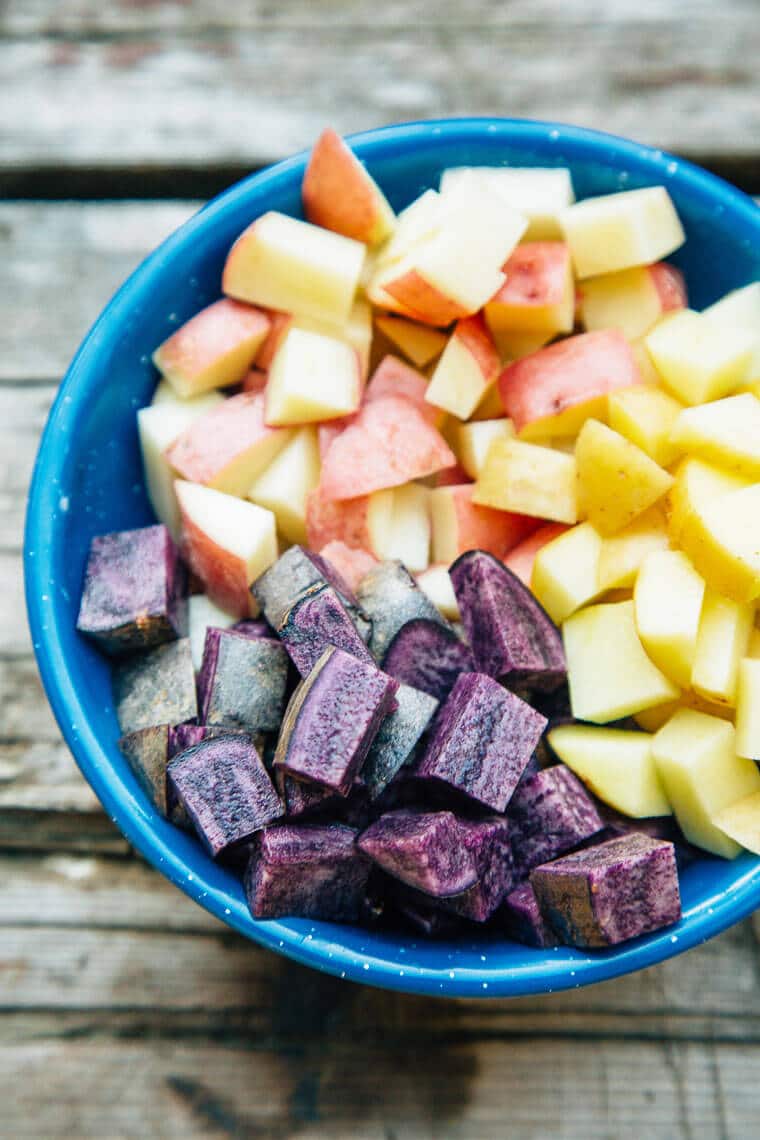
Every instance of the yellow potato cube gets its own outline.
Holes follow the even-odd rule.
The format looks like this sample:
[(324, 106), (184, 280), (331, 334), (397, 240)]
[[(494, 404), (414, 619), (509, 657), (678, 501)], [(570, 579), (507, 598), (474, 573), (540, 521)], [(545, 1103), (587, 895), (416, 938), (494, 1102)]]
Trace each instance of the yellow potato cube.
[(444, 349), (447, 339), (446, 335), (439, 330), (402, 317), (389, 315), (376, 317), (376, 326), (403, 354), (410, 361), (418, 368), (424, 367), (436, 358)]
[(473, 495), (473, 503), (559, 522), (572, 523), (577, 522), (576, 477), (575, 457), (548, 448), (525, 443), (514, 439), (497, 439), (492, 443)]
[(453, 167), (444, 171), (441, 177), (440, 187), (444, 194), (458, 184), (482, 184), (502, 197), (507, 205), (523, 214), (528, 221), (528, 227), (523, 240), (542, 240), (559, 238), (563, 235), (559, 222), (559, 212), (575, 200), (570, 171), (566, 168), (502, 167)]
[[(713, 589), (738, 602), (749, 602), (760, 596), (760, 484), (754, 484), (711, 501), (691, 519), (691, 525), (682, 527), (680, 542), (684, 550), (689, 554), (697, 569)], [(694, 551), (688, 549), (687, 542), (694, 540)]]
[(453, 435), (453, 448), (461, 465), (471, 478), (477, 479), (482, 471), (491, 443), (498, 438), (513, 438), (515, 433), (512, 421), (508, 418), (503, 417), (495, 419), (474, 421), (466, 423), (455, 423)]
[(760, 759), (760, 660), (747, 656), (739, 663), (736, 704), (736, 748), (738, 755), (756, 760)]
[(673, 487), (669, 496), (669, 533), (672, 541), (683, 548), (694, 561), (694, 550), (699, 548), (701, 540), (701, 512), (708, 503), (748, 485), (744, 478), (716, 468), (699, 459), (687, 458), (678, 466)]
[(629, 817), (637, 818), (671, 815), (671, 809), (661, 782), (651, 748), (651, 736), (646, 733), (578, 725), (562, 725), (548, 732), (548, 742), (557, 755), (587, 786), (601, 800)]
[(715, 818), (722, 809), (742, 798), (760, 791), (760, 772), (753, 762), (736, 755), (734, 727), (726, 721), (689, 709), (680, 709), (652, 739), (652, 750), (665, 791), (681, 829), (692, 843), (717, 855), (731, 859), (740, 853), (740, 847), (714, 824)]
[(630, 340), (635, 340), (648, 332), (662, 315), (663, 304), (651, 266), (638, 266), (633, 268), (603, 275), (585, 280), (580, 294), (580, 310), (582, 323), (588, 331), (617, 327)]
[(435, 564), (415, 576), (418, 585), (443, 615), (450, 620), (458, 621), (460, 617), (459, 607), (449, 574), (447, 565)]
[(700, 314), (686, 308), (661, 322), (645, 337), (646, 347), (665, 385), (686, 404), (695, 405), (720, 398), (737, 389), (746, 378), (752, 358), (753, 340), (749, 333), (737, 329), (730, 336), (718, 329)]
[(490, 335), (480, 317), (457, 323), (434, 369), (425, 394), (425, 401), (465, 421), (476, 409), (490, 387), (497, 379), (500, 369), (500, 360)]
[(399, 559), (412, 573), (424, 571), (430, 564), (431, 530), (430, 489), (417, 483), (409, 483), (402, 486), (377, 492), (373, 497), (374, 552), (379, 559)]
[(605, 590), (632, 587), (640, 566), (649, 553), (659, 550), (668, 550), (669, 544), (665, 513), (660, 505), (656, 504), (641, 514), (631, 523), (616, 534), (603, 539), (598, 568), (600, 589)]
[(671, 443), (683, 451), (756, 480), (760, 478), (760, 399), (750, 393), (742, 393), (703, 405), (682, 410), (672, 426)]
[(679, 696), (679, 688), (657, 668), (647, 655), (636, 632), (633, 601), (612, 604), (598, 604), (584, 608), (568, 618), (563, 627), (563, 636), (567, 661), (572, 712), (576, 718), (602, 724), (675, 699)]
[(499, 393), (497, 377), (488, 387), (480, 401), (469, 418), (470, 421), (479, 421), (496, 419), (504, 417), (504, 407)]
[(684, 406), (662, 390), (646, 385), (638, 385), (609, 394), (608, 399), (608, 425), (647, 453), (659, 466), (668, 467), (679, 457), (686, 448), (675, 441), (670, 433)]
[(486, 313), (486, 319), (501, 359), (504, 363), (513, 361), (531, 355), (550, 342), (555, 334), (551, 332), (520, 331), (504, 329), (490, 324)]
[(270, 368), (266, 392), (266, 423), (273, 426), (299, 424), (341, 417), (357, 410), (360, 399), (359, 361), (355, 350), (345, 342), (332, 337), (292, 327), (288, 332), (277, 349)]
[(717, 813), (714, 818), (714, 825), (731, 840), (755, 854), (760, 856), (760, 792), (755, 792), (730, 804)]
[(746, 654), (754, 619), (754, 610), (752, 606), (738, 603), (708, 590), (705, 596), (692, 672), (691, 684), (695, 691), (709, 700), (729, 705), (735, 705), (739, 663)]
[(634, 591), (635, 620), (638, 634), (650, 658), (681, 687), (688, 687), (691, 681), (705, 588), (704, 580), (698, 575), (683, 552), (666, 550), (650, 553), (640, 568)]
[(598, 574), (598, 563), (602, 540), (590, 523), (584, 523), (565, 532), (541, 548), (537, 554), (533, 565), (531, 587), (533, 593), (555, 623), (559, 624), (599, 593)]
[(583, 426), (577, 440), (576, 455), (578, 486), (578, 510), (581, 517), (586, 517), (603, 536), (614, 534), (630, 523), (665, 494), (673, 484), (672, 476), (656, 464), (645, 452), (618, 433), (596, 420), (589, 420)]
[(291, 543), (306, 543), (306, 506), (308, 494), (318, 486), (320, 471), (320, 459), (316, 428), (304, 427), (295, 432), (293, 437), (258, 477), (249, 489), (247, 496), (251, 501), (272, 511), (276, 518), (278, 531)]
[(760, 281), (756, 281), (749, 285), (732, 291), (703, 311), (703, 316), (716, 328), (727, 335), (732, 336), (737, 328), (747, 333), (754, 338), (754, 350), (746, 382), (753, 385), (760, 382)]
[(660, 261), (684, 243), (685, 235), (672, 201), (665, 187), (658, 186), (585, 199), (563, 210), (559, 219), (571, 250), (576, 273), (579, 278), (586, 278)]

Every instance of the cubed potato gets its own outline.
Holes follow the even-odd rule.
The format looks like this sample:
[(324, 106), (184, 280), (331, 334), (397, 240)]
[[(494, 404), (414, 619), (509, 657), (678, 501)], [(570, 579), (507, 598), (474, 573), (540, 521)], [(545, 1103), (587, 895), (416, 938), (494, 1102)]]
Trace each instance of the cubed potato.
[(480, 314), (458, 321), (435, 367), (424, 398), (431, 404), (448, 412), (462, 420), (467, 420), (479, 403), (488, 388), (496, 379), (500, 369), (500, 358), (484, 320)]
[(760, 856), (760, 792), (755, 792), (721, 809), (714, 817), (714, 825), (731, 840), (755, 854)]
[(517, 247), (502, 268), (507, 280), (484, 307), (485, 320), (491, 330), (547, 333), (551, 335), (572, 331), (574, 323), (575, 291), (569, 247), (563, 242), (526, 242)]
[(670, 804), (665, 794), (651, 749), (651, 736), (647, 733), (594, 727), (582, 725), (560, 725), (549, 732), (548, 741), (555, 753), (587, 786), (600, 799), (625, 815), (635, 818), (657, 817), (671, 814)]
[[(470, 421), (476, 422), (504, 417), (504, 410), (499, 392), (498, 376), (489, 386), (470, 417)], [(502, 360), (504, 355), (500, 353)]]
[(361, 242), (373, 245), (380, 243), (392, 233), (395, 226), (395, 215), (378, 185), (339, 135), (330, 127), (321, 133), (312, 150), (302, 183), (302, 195), (306, 217), (312, 223)]
[(407, 359), (417, 367), (423, 367), (437, 358), (443, 350), (447, 342), (446, 334), (439, 330), (399, 316), (389, 315), (376, 317), (375, 325), (391, 343), (400, 350)]
[(560, 624), (575, 611), (596, 597), (599, 592), (598, 563), (603, 540), (589, 523), (583, 523), (565, 532), (539, 550), (534, 561), (530, 588), (554, 622)]
[(683, 405), (661, 389), (642, 384), (612, 393), (608, 398), (608, 425), (640, 448), (660, 466), (669, 467), (686, 450), (686, 446), (672, 434), (674, 425), (683, 409)]
[(672, 426), (671, 441), (683, 451), (755, 480), (760, 479), (760, 399), (750, 393), (743, 393), (697, 407), (682, 410)]
[(510, 419), (503, 417), (459, 424), (455, 424), (452, 444), (460, 464), (471, 478), (477, 479), (481, 473), (490, 447), (494, 439), (501, 438), (509, 439), (514, 437), (514, 427)]
[(656, 262), (667, 256), (683, 244), (685, 235), (672, 201), (665, 187), (657, 186), (585, 199), (563, 210), (559, 218), (564, 234), (570, 246), (576, 273), (580, 279)]
[(736, 390), (747, 377), (755, 343), (750, 333), (737, 329), (730, 335), (718, 329), (700, 314), (686, 308), (661, 322), (645, 337), (646, 347), (664, 384), (676, 396), (686, 404), (695, 405), (718, 399)]
[(497, 439), (491, 445), (484, 467), (476, 484), (473, 499), (474, 503), (502, 510), (565, 523), (575, 523), (578, 517), (576, 466), (574, 457), (548, 448), (511, 439)]
[(196, 594), (188, 597), (188, 634), (193, 664), (196, 672), (200, 671), (202, 663), (207, 628), (225, 629), (235, 624), (238, 619), (236, 615), (231, 615), (213, 602), (204, 594)]
[(668, 499), (670, 537), (675, 544), (682, 546), (693, 561), (702, 541), (701, 514), (706, 504), (749, 485), (745, 478), (715, 467), (699, 459), (686, 458), (679, 464), (675, 474), (675, 482)]
[(583, 325), (589, 331), (607, 328), (617, 328), (631, 341), (646, 334), (665, 313), (683, 308), (686, 304), (686, 291), (683, 276), (678, 269), (665, 262), (659, 262), (652, 265), (640, 266), (584, 280), (580, 295), (580, 312)]
[(694, 563), (695, 567), (713, 589), (738, 602), (754, 601), (760, 594), (760, 483), (709, 500), (700, 510), (698, 506), (687, 517), (681, 527), (678, 541)]
[(680, 709), (653, 738), (652, 749), (665, 790), (679, 825), (687, 838), (696, 845), (714, 854), (731, 859), (740, 853), (740, 847), (715, 825), (714, 819), (722, 809), (744, 797), (760, 791), (760, 773), (754, 762), (736, 755), (735, 730), (729, 722), (693, 710)]
[(732, 291), (703, 311), (703, 315), (715, 328), (729, 336), (737, 329), (747, 332), (754, 338), (754, 348), (747, 378), (747, 384), (757, 385), (760, 379), (760, 281), (756, 281), (746, 286)]
[(553, 334), (545, 332), (527, 332), (494, 328), (491, 331), (498, 352), (502, 361), (505, 365), (531, 355), (538, 351), (553, 340)]
[(251, 501), (270, 510), (274, 513), (279, 531), (287, 541), (294, 543), (306, 543), (306, 507), (309, 494), (317, 487), (319, 481), (320, 463), (316, 429), (308, 426), (297, 430), (286, 445), (250, 486), (247, 496)]
[(271, 365), (266, 392), (266, 422), (273, 427), (339, 418), (357, 410), (360, 401), (361, 383), (357, 353), (348, 344), (332, 337), (293, 328), (287, 334), (278, 348)]
[[(372, 536), (372, 550), (378, 559), (398, 559), (412, 572), (424, 571), (430, 563), (431, 539), (431, 490), (417, 483), (409, 483), (403, 486), (378, 492), (369, 498), (376, 500), (372, 514), (373, 531)], [(384, 501), (377, 502), (382, 496)]]
[(639, 515), (628, 525), (615, 534), (604, 538), (599, 556), (598, 572), (600, 590), (606, 590), (633, 587), (640, 565), (650, 553), (660, 550), (667, 550), (669, 545), (666, 516), (663, 508), (659, 503)]
[(433, 603), (443, 616), (452, 621), (458, 621), (460, 617), (460, 611), (448, 571), (448, 565), (436, 564), (416, 575), (416, 580), (419, 587)]
[(641, 565), (636, 581), (634, 593), (635, 618), (638, 635), (649, 656), (662, 671), (684, 689), (690, 687), (696, 652), (705, 587), (704, 581), (696, 572), (686, 556), (680, 551), (661, 550), (650, 553)]
[(212, 304), (194, 316), (160, 345), (153, 355), (154, 364), (180, 395), (185, 398), (216, 388), (225, 387), (240, 381), (253, 362), (269, 330), (269, 318), (260, 310), (233, 300), (223, 299)]
[(637, 634), (632, 600), (618, 603), (592, 605), (577, 612), (564, 623), (563, 634), (573, 715), (579, 719), (602, 724), (678, 698), (680, 691), (677, 686), (657, 668), (647, 655)]
[(373, 494), (340, 501), (327, 498), (318, 486), (308, 497), (306, 507), (306, 527), (309, 548), (319, 550), (328, 543), (336, 541), (343, 542), (348, 546), (363, 549), (378, 557), (378, 550), (391, 525), (392, 497), (386, 492), (377, 492)]
[(526, 241), (557, 239), (563, 237), (559, 217), (562, 210), (573, 203), (575, 199), (570, 170), (566, 168), (532, 167), (452, 167), (443, 172), (440, 185), (443, 192), (460, 183), (482, 184), (501, 196), (510, 207), (520, 212), (529, 222), (524, 237)]
[(332, 540), (319, 549), (320, 557), (333, 567), (351, 590), (355, 591), (359, 583), (367, 572), (377, 565), (377, 559), (370, 553), (364, 549), (350, 547), (340, 540)]
[(429, 380), (424, 374), (411, 367), (392, 354), (386, 354), (380, 361), (370, 377), (364, 393), (364, 401), (378, 400), (386, 396), (402, 397), (412, 402), (419, 411), (432, 426), (441, 428), (446, 418), (444, 411), (425, 401)]
[(535, 520), (508, 512), (478, 505), (473, 500), (473, 484), (437, 488), (431, 493), (430, 500), (432, 515), (432, 557), (435, 562), (450, 563), (467, 550), (482, 549), (501, 559), (536, 526)]
[(760, 761), (760, 659), (746, 656), (739, 664), (736, 698), (736, 747), (738, 755)]
[(704, 698), (690, 689), (683, 692), (678, 699), (635, 714), (634, 719), (642, 730), (653, 733), (663, 727), (679, 709), (691, 709), (712, 716), (732, 722), (734, 718), (734, 710), (726, 705), (720, 705)]
[(522, 581), (524, 585), (530, 586), (533, 568), (537, 554), (543, 547), (568, 530), (567, 526), (557, 523), (550, 523), (541, 526), (529, 536), (511, 550), (504, 559), (504, 565)]
[(365, 256), (365, 246), (357, 241), (271, 210), (255, 220), (239, 237), (230, 250), (223, 270), (222, 289), (229, 296), (273, 309), (340, 323), (348, 318), (359, 282)]
[(336, 322), (298, 314), (270, 311), (270, 330), (256, 357), (256, 367), (266, 372), (270, 368), (275, 355), (287, 333), (292, 329), (296, 329), (329, 337), (347, 343), (357, 352), (362, 380), (368, 375), (372, 337), (372, 310), (366, 299), (358, 296), (354, 301), (347, 320)]
[(754, 619), (754, 606), (735, 602), (709, 590), (705, 596), (692, 672), (691, 683), (695, 691), (709, 700), (731, 706), (735, 705), (739, 665), (741, 660), (746, 654)]
[(603, 536), (614, 534), (627, 526), (639, 515), (665, 495), (673, 484), (673, 477), (650, 458), (645, 452), (618, 433), (596, 420), (587, 420), (577, 440), (575, 456), (578, 486), (577, 491), (578, 510), (581, 517), (586, 517)]
[(592, 417), (602, 420), (607, 414), (607, 394), (616, 388), (628, 388), (641, 380), (630, 347), (622, 334), (613, 329), (569, 337), (507, 366), (499, 377), (499, 390), (504, 409), (513, 422), (517, 433), (524, 439), (546, 439), (551, 437), (574, 436), (586, 420)]
[[(179, 399), (168, 385), (164, 385), (164, 391), (150, 406), (140, 409), (137, 414), (137, 423), (147, 494), (157, 519), (166, 525), (175, 540), (179, 539), (180, 527), (180, 514), (174, 490), (175, 474), (165, 452), (192, 423), (223, 401), (221, 393), (211, 392), (186, 400)], [(165, 392), (168, 387), (171, 397)]]

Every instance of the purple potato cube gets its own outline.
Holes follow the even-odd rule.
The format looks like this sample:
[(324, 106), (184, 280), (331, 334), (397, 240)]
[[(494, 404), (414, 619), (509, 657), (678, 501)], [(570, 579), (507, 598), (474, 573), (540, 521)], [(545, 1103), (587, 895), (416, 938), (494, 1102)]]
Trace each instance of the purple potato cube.
[(293, 820), (328, 812), (336, 815), (343, 798), (333, 791), (320, 785), (295, 779), (281, 770), (275, 769), (275, 783), (284, 803), (286, 817)]
[(252, 639), (271, 639), (276, 640), (276, 633), (265, 619), (257, 618), (259, 619), (243, 619), (235, 623), (233, 626), (229, 627), (230, 631)]
[(560, 943), (552, 929), (544, 919), (538, 904), (531, 882), (525, 882), (511, 891), (505, 899), (497, 914), (499, 924), (508, 936), (517, 941), (526, 945), (538, 948), (552, 948)]
[(198, 689), (201, 717), (205, 723), (260, 733), (278, 730), (285, 707), (289, 660), (284, 648), (275, 640), (264, 638), (250, 638), (235, 631), (210, 628), (206, 632), (203, 659), (198, 679)]
[[(597, 843), (608, 839), (635, 833), (642, 833), (654, 839), (664, 840), (673, 843), (679, 872), (700, 857), (700, 851), (688, 841), (681, 830), (674, 816), (632, 818), (624, 815), (593, 797), (605, 828), (596, 839)], [(596, 842), (593, 838), (590, 843)]]
[(556, 765), (536, 773), (520, 784), (509, 805), (508, 814), (512, 822), (512, 847), (518, 881), (526, 878), (532, 868), (556, 858), (589, 839), (602, 830), (604, 824), (591, 797), (579, 779), (564, 765)]
[(561, 634), (527, 587), (517, 577), (492, 555), (476, 550), (461, 555), (450, 568), (450, 575), (465, 627), (479, 670), (514, 687), (536, 688), (548, 691), (558, 687), (566, 679), (566, 664)]
[(307, 594), (317, 592), (326, 587), (332, 587), (347, 610), (361, 637), (365, 640), (369, 635), (369, 623), (352, 592), (339, 572), (324, 558), (296, 544), (287, 550), (250, 588), (271, 627), (277, 631), (285, 620), (289, 611), (296, 602)]
[(161, 645), (147, 653), (125, 658), (116, 662), (113, 669), (112, 682), (117, 716), (121, 730), (124, 734), (143, 728), (192, 720), (197, 716), (196, 684), (189, 639), (183, 639)]
[(425, 618), (410, 620), (399, 629), (388, 648), (383, 661), (384, 670), (399, 681), (428, 694), (440, 702), (446, 699), (461, 673), (476, 672), (476, 664), (471, 650), (451, 629)]
[(171, 727), (166, 724), (136, 730), (125, 734), (118, 740), (118, 747), (127, 760), (135, 776), (153, 805), (165, 818), (168, 814), (167, 795), (167, 766), (170, 753)]
[(366, 787), (371, 798), (377, 798), (412, 755), (420, 739), (428, 727), (438, 706), (438, 702), (428, 694), (405, 685), (400, 685), (396, 693), (397, 708), (383, 721), (368, 753), (357, 779)]
[(493, 817), (478, 821), (460, 820), (459, 825), (463, 844), (471, 853), (474, 859), (478, 878), (475, 884), (458, 897), (445, 900), (444, 904), (457, 914), (474, 922), (483, 923), (496, 911), (514, 885), (514, 871), (511, 848), (509, 822), (503, 817)]
[(91, 543), (77, 625), (78, 630), (94, 640), (104, 652), (114, 656), (151, 648), (187, 634), (187, 576), (176, 547), (165, 525), (156, 525), (134, 530), (112, 533), (94, 538)]
[(612, 946), (677, 922), (682, 915), (676, 862), (673, 844), (633, 833), (566, 856), (536, 868), (530, 878), (542, 913), (562, 940), (569, 945), (587, 948)]
[(429, 743), (415, 771), (418, 778), (444, 784), (465, 796), (499, 813), (503, 812), (519, 781), (545, 728), (546, 720), (522, 700), (484, 674), (471, 673), (460, 676), (435, 721)]
[[(184, 723), (169, 727), (169, 744), (168, 749), (169, 759), (204, 740), (220, 736), (235, 735), (248, 736), (252, 735), (241, 731), (233, 730), (220, 726), (201, 725), (190, 723)], [(254, 736), (254, 743), (259, 747), (259, 742)]]
[(278, 636), (302, 677), (307, 677), (326, 648), (332, 646), (351, 654), (359, 660), (374, 664), (374, 660), (336, 591), (329, 585), (306, 593), (291, 606), (277, 629)]
[(339, 649), (331, 647), (324, 651), (309, 676), (297, 688), (286, 709), (275, 756), (275, 765), (297, 779), (315, 782), (346, 797), (383, 720), (392, 709), (397, 683), (376, 668)]
[(369, 861), (358, 851), (355, 843), (356, 831), (340, 824), (318, 825), (285, 825), (265, 829), (259, 836), (245, 874), (244, 884), (249, 907), (254, 918), (302, 917), (344, 922), (355, 922), (362, 912), (370, 867)]
[(371, 621), (371, 635), (368, 643), (375, 660), (382, 665), (389, 647), (401, 628), (411, 621), (421, 618), (450, 630), (449, 624), (400, 561), (384, 561), (373, 567), (362, 579), (357, 590), (357, 599), (363, 611)]
[(419, 812), (411, 810), (400, 810), (385, 814), (367, 828), (360, 836), (358, 842), (360, 849), (390, 875), (428, 895), (439, 897), (458, 895), (474, 885), (478, 878), (475, 857), (464, 842), (457, 819), (451, 812)]
[(246, 842), (255, 833), (282, 816), (283, 806), (251, 738), (238, 734), (229, 734), (207, 739), (172, 758), (168, 767), (170, 784), (188, 814), (199, 837), (212, 856), (216, 857), (235, 845)]

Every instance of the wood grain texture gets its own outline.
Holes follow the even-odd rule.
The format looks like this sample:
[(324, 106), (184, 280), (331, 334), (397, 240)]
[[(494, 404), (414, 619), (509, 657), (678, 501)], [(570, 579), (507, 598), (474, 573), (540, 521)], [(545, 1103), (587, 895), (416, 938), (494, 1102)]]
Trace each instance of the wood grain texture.
[(10, 167), (208, 164), (243, 162), (255, 166), (308, 146), (327, 121), (344, 132), (401, 120), (461, 114), (496, 114), (558, 119), (608, 130), (689, 154), (757, 153), (760, 123), (757, 70), (753, 64), (760, 48), (760, 23), (746, 6), (721, 8), (720, 19), (683, 18), (601, 21), (594, 15), (565, 18), (558, 3), (552, 21), (525, 15), (484, 29), (480, 25), (453, 27), (428, 18), (411, 19), (402, 32), (366, 18), (361, 32), (338, 17), (331, 26), (313, 21), (307, 32), (274, 19), (264, 34), (255, 28), (169, 36), (143, 31), (116, 38), (11, 37), (0, 42), (0, 71), (4, 77), (4, 96), (0, 106), (0, 161)]

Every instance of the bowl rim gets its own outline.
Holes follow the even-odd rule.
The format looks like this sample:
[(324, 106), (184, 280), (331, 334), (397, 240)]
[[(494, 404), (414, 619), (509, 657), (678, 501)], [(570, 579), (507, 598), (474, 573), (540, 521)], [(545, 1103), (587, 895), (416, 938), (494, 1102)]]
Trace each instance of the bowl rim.
[[(52, 523), (57, 502), (56, 485), (63, 456), (50, 443), (70, 414), (79, 375), (92, 367), (107, 328), (137, 291), (147, 286), (153, 273), (217, 213), (246, 198), (252, 183), (263, 189), (285, 182), (306, 165), (308, 149), (242, 179), (209, 201), (144, 259), (114, 294), (84, 338), (61, 383), (40, 441), (28, 496), (24, 541), (25, 594), (32, 642), (44, 689), (65, 739), (82, 772), (110, 816), (131, 844), (157, 869), (212, 914), (252, 940), (314, 969), (374, 986), (436, 996), (465, 997), (506, 997), (557, 991), (606, 980), (658, 963), (706, 940), (749, 915), (760, 905), (760, 858), (728, 888), (685, 912), (680, 924), (609, 951), (596, 952), (593, 957), (562, 947), (529, 965), (440, 969), (405, 962), (350, 949), (338, 941), (321, 937), (306, 920), (254, 921), (243, 900), (232, 900), (212, 884), (188, 873), (186, 863), (147, 821), (137, 799), (124, 794), (68, 674), (56, 610), (48, 590), (53, 574), (50, 562)], [(346, 136), (352, 147), (366, 161), (402, 143), (438, 136), (444, 141), (500, 134), (508, 141), (563, 142), (581, 157), (609, 161), (610, 156), (666, 184), (676, 181), (707, 203), (718, 201), (745, 216), (747, 225), (760, 228), (760, 210), (744, 192), (684, 159), (615, 135), (558, 122), (511, 118), (465, 117), (399, 123)]]

